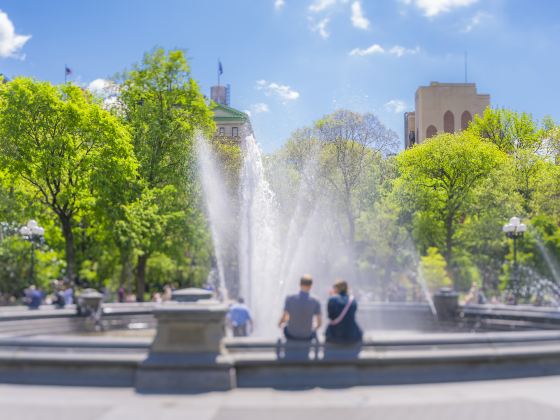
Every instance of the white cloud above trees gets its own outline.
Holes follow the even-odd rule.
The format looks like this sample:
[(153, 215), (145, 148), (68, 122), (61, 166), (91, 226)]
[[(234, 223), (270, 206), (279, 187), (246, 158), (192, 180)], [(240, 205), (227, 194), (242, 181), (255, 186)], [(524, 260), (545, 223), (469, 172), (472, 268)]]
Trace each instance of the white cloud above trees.
[(389, 112), (396, 113), (400, 113), (404, 112), (407, 108), (407, 104), (403, 101), (398, 99), (392, 99), (384, 104), (384, 109)]
[(20, 53), (21, 50), (26, 43), (31, 37), (31, 35), (24, 35), (16, 34), (14, 25), (6, 13), (0, 10), (0, 57), (9, 58), (18, 58), (22, 59), (26, 57)]
[(268, 113), (270, 110), (267, 104), (262, 102), (258, 103), (256, 103), (252, 105), (251, 105), (250, 109), (251, 113), (257, 114), (262, 113)]
[(281, 99), (284, 103), (295, 100), (299, 98), (300, 94), (289, 86), (280, 84), (275, 82), (271, 82), (264, 80), (258, 80), (256, 83), (257, 90), (262, 90), (266, 96), (273, 96)]

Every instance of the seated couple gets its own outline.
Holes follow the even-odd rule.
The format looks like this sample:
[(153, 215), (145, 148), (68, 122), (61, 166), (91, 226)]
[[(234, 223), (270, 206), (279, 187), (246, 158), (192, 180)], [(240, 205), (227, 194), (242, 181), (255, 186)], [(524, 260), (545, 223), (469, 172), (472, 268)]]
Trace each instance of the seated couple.
[[(319, 301), (310, 294), (313, 281), (311, 275), (304, 275), (300, 281), (300, 293), (286, 297), (284, 311), (278, 326), (283, 329), (286, 339), (291, 340), (310, 341), (317, 338), (317, 331), (321, 326), (321, 306)], [(357, 304), (354, 298), (348, 294), (348, 284), (342, 280), (337, 280), (333, 287), (332, 296), (328, 299), (327, 309), (329, 321), (325, 333), (326, 343), (355, 344), (362, 341), (362, 332), (355, 319)]]

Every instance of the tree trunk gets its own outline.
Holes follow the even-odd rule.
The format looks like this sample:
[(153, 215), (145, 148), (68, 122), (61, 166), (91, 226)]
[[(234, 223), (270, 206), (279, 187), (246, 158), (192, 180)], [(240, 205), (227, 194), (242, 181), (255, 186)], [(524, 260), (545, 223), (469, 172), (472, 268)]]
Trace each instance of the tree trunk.
[(136, 297), (138, 302), (143, 302), (144, 300), (145, 288), (146, 290), (145, 283), (145, 275), (148, 258), (148, 254), (143, 254), (138, 256), (136, 273)]
[(355, 218), (350, 207), (346, 207), (346, 213), (348, 224), (348, 229), (349, 227), (348, 233), (349, 243), (353, 250), (354, 249), (355, 241)]
[(133, 274), (131, 256), (126, 251), (121, 251), (121, 269), (119, 286), (126, 288), (128, 294), (130, 294), (132, 290), (132, 281)]
[(74, 237), (72, 229), (72, 222), (71, 217), (63, 215), (59, 216), (61, 222), (63, 235), (65, 240), (65, 248), (66, 270), (66, 278), (70, 283), (74, 283), (76, 280), (76, 269), (75, 254)]
[[(454, 235), (453, 216), (451, 215), (447, 217), (445, 224), (446, 229), (445, 248), (444, 257), (446, 261), (448, 270), (451, 270), (453, 266), (452, 264), (453, 252), (453, 237)], [(455, 281), (455, 278), (452, 279)]]

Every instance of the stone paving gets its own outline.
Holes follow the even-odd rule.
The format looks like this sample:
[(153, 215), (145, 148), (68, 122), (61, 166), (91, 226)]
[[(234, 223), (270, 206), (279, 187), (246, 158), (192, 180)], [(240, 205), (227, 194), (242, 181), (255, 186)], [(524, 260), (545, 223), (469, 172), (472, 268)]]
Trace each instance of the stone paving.
[(529, 419), (550, 420), (560, 419), (560, 399), (558, 395), (560, 380), (558, 376), (551, 377), (511, 380), (422, 385), (365, 387), (340, 389), (313, 389), (301, 391), (282, 391), (270, 389), (238, 389), (228, 392), (191, 395), (140, 395), (129, 389), (115, 388), (95, 388), (0, 385), (0, 419), (5, 420), (68, 420), (72, 419), (93, 420), (155, 419), (160, 420), (182, 419), (205, 420), (359, 420), (396, 420), (400, 419), (429, 420), (449, 419), (454, 420), (498, 420), (503, 419), (514, 420)]

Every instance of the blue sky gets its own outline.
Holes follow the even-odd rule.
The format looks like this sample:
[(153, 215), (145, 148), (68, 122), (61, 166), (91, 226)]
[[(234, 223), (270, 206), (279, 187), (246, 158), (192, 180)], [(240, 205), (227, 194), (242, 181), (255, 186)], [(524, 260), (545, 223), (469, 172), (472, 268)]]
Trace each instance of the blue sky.
[(278, 149), (296, 128), (307, 125), (338, 108), (373, 112), (402, 138), (403, 112), (412, 109), (415, 89), (432, 81), (464, 82), (464, 52), (468, 51), (468, 80), (477, 83), (479, 92), (491, 94), (491, 105), (532, 113), (537, 119), (549, 114), (560, 123), (560, 110), (558, 106), (560, 56), (557, 45), (560, 40), (560, 2), (553, 0), (167, 0), (58, 1), (0, 0), (0, 71), (9, 77), (24, 75), (59, 83), (64, 80), (64, 64), (72, 68), (74, 82), (86, 85), (97, 79), (107, 78), (139, 60), (144, 52), (156, 46), (186, 49), (194, 75), (205, 95), (216, 81), (217, 58), (222, 60), (224, 71), (221, 81), (232, 85), (232, 107), (250, 111), (257, 138), (267, 152)]

